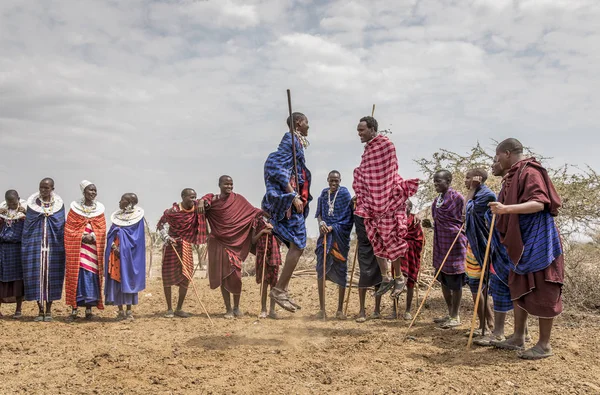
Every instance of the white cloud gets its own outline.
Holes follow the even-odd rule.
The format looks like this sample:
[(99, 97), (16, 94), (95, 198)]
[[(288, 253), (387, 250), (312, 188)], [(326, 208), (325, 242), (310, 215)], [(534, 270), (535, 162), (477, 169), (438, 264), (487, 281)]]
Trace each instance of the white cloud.
[(3, 146), (0, 186), (18, 188), (24, 196), (35, 190), (39, 178), (53, 176), (66, 201), (77, 197), (79, 180), (88, 178), (99, 184), (100, 198), (112, 209), (121, 193), (135, 190), (152, 221), (177, 197), (181, 188), (193, 185), (200, 193), (214, 191), (219, 174), (232, 174), (238, 190), (258, 206), (263, 192), (262, 169), (266, 155), (275, 148), (284, 132), (287, 113), (285, 89), (291, 87), (294, 109), (305, 112), (310, 119), (312, 144), (306, 155), (315, 178), (314, 195), (325, 186), (326, 173), (334, 167), (342, 172), (345, 185), (349, 186), (362, 149), (355, 131), (358, 118), (369, 113), (374, 102), (381, 127), (392, 129), (403, 177), (419, 176), (413, 160), (441, 147), (462, 150), (479, 141), (516, 136), (546, 155), (600, 167), (594, 148), (598, 145), (600, 40), (600, 5), (594, 0), (527, 1), (477, 0), (472, 2), (363, 0), (325, 2), (262, 0), (165, 0), (24, 2), (0, 1), (0, 138)]

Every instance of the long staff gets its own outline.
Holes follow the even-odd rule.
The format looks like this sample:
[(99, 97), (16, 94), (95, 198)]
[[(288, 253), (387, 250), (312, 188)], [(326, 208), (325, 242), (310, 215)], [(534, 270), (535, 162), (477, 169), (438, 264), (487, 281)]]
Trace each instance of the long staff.
[(265, 269), (267, 264), (266, 260), (268, 247), (269, 240), (269, 236), (270, 235), (266, 234), (265, 251), (264, 250), (263, 261), (262, 274), (261, 281), (260, 294), (261, 310), (262, 308), (262, 300), (263, 292), (265, 281)]
[(350, 292), (351, 292), (354, 273), (357, 260), (358, 252), (358, 240), (356, 245), (354, 257), (352, 267), (350, 278), (350, 281), (348, 287), (348, 293), (346, 299), (346, 304), (345, 308), (344, 315), (347, 315), (350, 296)]
[[(326, 272), (327, 250), (327, 233), (325, 233), (323, 239), (323, 269), (322, 278), (323, 286), (322, 284), (323, 298), (323, 313), (325, 313), (325, 308), (326, 304), (325, 304), (326, 282)], [(325, 314), (323, 314), (323, 317), (325, 317)]]
[[(483, 284), (487, 266), (493, 233), (496, 216), (495, 213), (492, 217), (488, 239), (484, 258), (483, 265), (481, 272), (480, 279), (477, 296), (475, 302), (474, 311), (471, 324), (471, 328), (468, 342), (467, 347), (467, 351), (471, 347), (477, 315)], [(483, 327), (485, 327), (485, 313), (486, 309), (484, 307)]]
[[(199, 295), (195, 284), (193, 280), (193, 278), (189, 279), (192, 285), (195, 294), (204, 311), (212, 325), (214, 325), (214, 323), (209, 314), (205, 306), (202, 302)], [(171, 242), (170, 244), (178, 258), (182, 266), (182, 268), (184, 267), (184, 263), (181, 257), (175, 248), (175, 247)]]
[(294, 189), (296, 193), (298, 193), (299, 187), (299, 183), (297, 167), (297, 159), (295, 141), (295, 121), (293, 116), (291, 100), (291, 93), (290, 89), (287, 89), (287, 95), (289, 114), (290, 123), (289, 124), (289, 129), (291, 136), (292, 147), (293, 159), (293, 173), (295, 181), (295, 187)]
[[(415, 322), (422, 308), (426, 301), (429, 294), (443, 267), (446, 262), (448, 257), (454, 246), (456, 242), (460, 236), (464, 227), (464, 223), (459, 230), (453, 242), (447, 252), (443, 261), (438, 269), (434, 278), (430, 284), (422, 301), (416, 313), (407, 330), (406, 334), (408, 335), (408, 333)], [(405, 335), (403, 342), (406, 338)]]

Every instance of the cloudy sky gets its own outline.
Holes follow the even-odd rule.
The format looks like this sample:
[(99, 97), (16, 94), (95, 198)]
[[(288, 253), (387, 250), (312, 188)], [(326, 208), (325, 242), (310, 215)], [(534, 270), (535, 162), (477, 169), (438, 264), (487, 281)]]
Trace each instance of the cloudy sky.
[(98, 185), (100, 199), (113, 212), (122, 193), (136, 191), (151, 223), (155, 223), (162, 211), (178, 198), (181, 188), (192, 186), (201, 194), (217, 190), (217, 178), (223, 173), (233, 176), (237, 190), (258, 206), (264, 190), (262, 171), (265, 157), (275, 149), (286, 128), (286, 88), (292, 89), (293, 108), (308, 115), (311, 128), (307, 159), (314, 176), (313, 196), (326, 186), (326, 173), (333, 168), (341, 170), (344, 184), (351, 186), (353, 168), (359, 163), (362, 147), (355, 131), (358, 118), (369, 114), (374, 102), (380, 127), (392, 129), (403, 178), (420, 177), (413, 160), (430, 154), (442, 147), (461, 151), (479, 141), (489, 146), (490, 140), (516, 137), (558, 163), (588, 164), (600, 169), (598, 154), (600, 117), (600, 3), (596, 0), (443, 0), (417, 1), (377, 0), (346, 1), (214, 0), (205, 1), (1, 0), (0, 5), (0, 189), (17, 188), (23, 198), (36, 191), (39, 179), (50, 176), (56, 179), (56, 191), (68, 202), (79, 197), (79, 181), (87, 178)]

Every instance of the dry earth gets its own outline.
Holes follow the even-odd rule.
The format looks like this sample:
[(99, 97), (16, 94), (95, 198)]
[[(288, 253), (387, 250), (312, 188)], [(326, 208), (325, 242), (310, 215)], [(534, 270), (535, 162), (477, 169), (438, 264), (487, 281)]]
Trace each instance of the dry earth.
[[(64, 322), (69, 310), (62, 302), (56, 305), (54, 323), (34, 323), (35, 309), (32, 302), (24, 306), (25, 317), (20, 323), (8, 318), (12, 305), (1, 306), (5, 317), (0, 320), (0, 393), (101, 394), (171, 394), (189, 393), (204, 394), (304, 394), (473, 393), (526, 394), (530, 393), (561, 394), (600, 393), (600, 353), (600, 316), (571, 311), (565, 312), (558, 321), (554, 334), (555, 357), (543, 361), (529, 362), (518, 360), (512, 352), (478, 348), (466, 352), (465, 326), (456, 330), (442, 331), (431, 324), (432, 317), (442, 311), (442, 299), (438, 291), (432, 293), (431, 302), (411, 333), (416, 339), (402, 342), (408, 324), (404, 321), (373, 320), (362, 324), (332, 319), (325, 321), (314, 319), (317, 292), (314, 278), (295, 278), (290, 287), (304, 309), (294, 315), (280, 311), (280, 320), (257, 320), (258, 290), (253, 278), (245, 278), (242, 305), (247, 313), (241, 320), (224, 321), (220, 292), (209, 290), (207, 280), (196, 280), (203, 300), (214, 320), (214, 327), (210, 324), (193, 295), (186, 302), (186, 308), (196, 315), (187, 319), (162, 319), (164, 304), (160, 279), (152, 279), (135, 310), (134, 322), (114, 322), (116, 307), (109, 307), (99, 314), (94, 322)], [(328, 286), (329, 314), (333, 315), (336, 290)], [(467, 322), (471, 305), (465, 294), (462, 317)], [(357, 296), (354, 291), (349, 311), (357, 312)]]

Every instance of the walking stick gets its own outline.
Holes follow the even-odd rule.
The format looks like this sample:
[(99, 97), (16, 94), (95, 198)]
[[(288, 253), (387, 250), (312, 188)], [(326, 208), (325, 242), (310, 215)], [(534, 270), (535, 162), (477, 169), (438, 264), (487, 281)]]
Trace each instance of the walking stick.
[(354, 257), (352, 267), (349, 284), (347, 297), (346, 300), (346, 304), (345, 308), (344, 315), (347, 315), (348, 308), (350, 296), (350, 292), (352, 288), (352, 283), (356, 264), (357, 260), (358, 250), (358, 239), (356, 244)]
[[(398, 296), (393, 298), (394, 300), (394, 307), (396, 311), (396, 319), (399, 319), (398, 300), (400, 296), (399, 294)], [(391, 267), (392, 278), (394, 279), (394, 285), (395, 287), (396, 276), (394, 267), (392, 262)]]
[(373, 104), (372, 109), (372, 115), (371, 115), (373, 118), (375, 109), (375, 104)]
[(324, 234), (323, 243), (323, 247), (324, 251), (323, 254), (323, 278), (322, 276), (323, 285), (322, 290), (323, 288), (323, 308), (324, 318), (325, 316), (326, 304), (325, 304), (326, 282), (326, 272), (327, 250), (327, 233)]
[[(193, 278), (189, 278), (190, 282), (192, 285), (195, 294), (204, 311), (212, 325), (214, 325), (214, 323), (209, 314), (205, 306), (202, 302), (199, 295), (195, 284), (193, 280)], [(170, 243), (182, 266), (182, 268), (184, 267), (184, 263), (180, 255), (177, 251), (175, 247), (172, 243)]]
[(297, 194), (299, 188), (299, 184), (297, 166), (297, 160), (295, 142), (295, 123), (292, 110), (291, 97), (291, 93), (290, 89), (287, 89), (287, 95), (289, 114), (290, 120), (289, 129), (291, 136), (292, 147), (293, 161), (293, 171), (295, 182), (295, 187), (294, 189)]
[(432, 289), (433, 285), (437, 279), (443, 267), (446, 262), (448, 257), (460, 235), (464, 227), (464, 223), (459, 230), (447, 253), (446, 253), (445, 257), (437, 271), (434, 278), (430, 284), (422, 301), (415, 315), (408, 328), (405, 336), (403, 340), (404, 342), (411, 328), (415, 322), (422, 308), (426, 301), (428, 296)]
[(263, 264), (261, 281), (260, 294), (261, 310), (262, 308), (262, 299), (264, 286), (265, 280), (265, 269), (267, 264), (266, 261), (267, 252), (268, 248), (269, 236), (270, 235), (266, 234), (266, 238), (265, 249), (263, 257)]
[[(487, 266), (493, 233), (496, 216), (496, 214), (493, 214), (490, 226), (490, 229), (487, 243), (483, 265), (480, 277), (480, 283), (479, 283), (477, 296), (475, 302), (474, 311), (471, 324), (471, 328), (468, 342), (467, 346), (467, 350), (469, 350), (472, 344), (473, 335), (476, 321), (479, 303), (481, 295), (484, 278)], [(484, 310), (484, 326), (485, 328), (485, 308)]]

